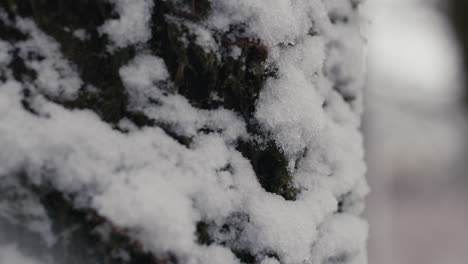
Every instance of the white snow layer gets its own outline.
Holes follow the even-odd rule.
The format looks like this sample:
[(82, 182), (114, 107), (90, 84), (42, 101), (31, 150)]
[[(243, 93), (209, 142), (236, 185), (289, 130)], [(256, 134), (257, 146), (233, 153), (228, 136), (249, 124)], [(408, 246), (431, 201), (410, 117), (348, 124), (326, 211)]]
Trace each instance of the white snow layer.
[[(69, 110), (48, 100), (48, 96), (73, 97), (83, 83), (60, 53), (58, 44), (39, 30), (30, 20), (18, 19), (15, 25), (30, 37), (18, 45), (19, 53), (29, 66), (39, 73), (37, 81), (20, 83), (12, 79), (8, 68), (0, 68), (0, 73), (8, 77), (0, 85), (0, 177), (14, 177), (15, 172), (25, 171), (35, 183), (52, 182), (56, 188), (76, 196), (76, 206), (91, 207), (117, 225), (129, 229), (132, 235), (140, 240), (146, 249), (162, 256), (168, 252), (175, 254), (181, 263), (240, 263), (229, 247), (219, 244), (199, 245), (195, 234), (197, 221), (204, 220), (220, 226), (229, 221), (238, 228), (230, 234), (209, 230), (214, 240), (253, 253), (263, 264), (282, 263), (366, 263), (367, 224), (358, 216), (363, 208), (363, 199), (368, 190), (364, 177), (365, 169), (361, 134), (359, 130), (362, 99), (363, 62), (357, 16), (351, 1), (339, 0), (257, 0), (211, 0), (213, 14), (205, 21), (203, 34), (211, 34), (209, 30), (227, 30), (228, 25), (245, 23), (248, 34), (265, 42), (270, 52), (268, 60), (278, 67), (278, 78), (268, 80), (258, 99), (255, 116), (262, 128), (271, 135), (288, 159), (294, 183), (301, 192), (296, 201), (287, 201), (278, 195), (266, 192), (260, 185), (249, 161), (235, 149), (236, 140), (249, 138), (244, 120), (232, 111), (221, 108), (216, 110), (203, 110), (193, 107), (183, 96), (166, 93), (162, 87), (168, 83), (169, 74), (162, 59), (145, 53), (139, 54), (119, 71), (130, 98), (130, 108), (141, 111), (160, 124), (169, 124), (177, 129), (176, 133), (193, 138), (189, 147), (180, 144), (158, 127), (137, 128), (128, 120), (122, 120), (119, 125), (129, 133), (120, 133), (88, 110)], [(106, 22), (101, 29), (120, 47), (148, 40), (152, 0), (112, 0), (121, 18)], [(33, 115), (22, 107), (22, 91), (27, 88), (33, 91), (32, 104), (40, 115)], [(0, 66), (11, 61), (12, 45), (0, 39)], [(10, 258), (18, 256), (14, 248), (1, 248)], [(43, 56), (42, 61), (26, 55), (32, 52)], [(344, 197), (343, 212), (337, 213), (338, 204)], [(202, 127), (218, 132), (208, 134), (201, 132)], [(275, 257), (268, 256), (268, 252), (275, 252)]]

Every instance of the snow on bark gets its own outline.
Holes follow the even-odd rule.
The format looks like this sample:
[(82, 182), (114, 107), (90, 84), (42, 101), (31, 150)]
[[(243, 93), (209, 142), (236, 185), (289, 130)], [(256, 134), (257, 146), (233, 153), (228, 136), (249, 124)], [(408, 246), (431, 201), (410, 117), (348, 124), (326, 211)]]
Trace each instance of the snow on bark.
[[(110, 57), (127, 47), (134, 48), (134, 55), (119, 67), (114, 76), (120, 79), (126, 96), (124, 114), (114, 123), (102, 119), (102, 113), (91, 106), (75, 107), (82, 100), (95, 95), (100, 88), (80, 77), (80, 67), (61, 54), (60, 44), (37, 26), (33, 20), (1, 11), (2, 25), (22, 33), (19, 39), (0, 39), (0, 187), (22, 174), (36, 187), (48, 186), (64, 194), (77, 210), (91, 210), (136, 241), (141, 249), (160, 259), (182, 263), (366, 263), (367, 224), (359, 216), (363, 208), (363, 199), (368, 190), (364, 177), (365, 170), (360, 124), (364, 67), (356, 1), (335, 0), (267, 1), (227, 0), (193, 1), (188, 5), (183, 1), (138, 1), (112, 0), (118, 17), (106, 20), (93, 32), (79, 28), (68, 30), (75, 41), (91, 41), (106, 33), (114, 46)], [(21, 222), (8, 207), (8, 198), (0, 194), (0, 217), (26, 225), (52, 244), (55, 237), (43, 209), (31, 208), (29, 198), (25, 198), (22, 209), (46, 224), (38, 230), (35, 222)], [(153, 50), (164, 47), (162, 32), (177, 34), (177, 43), (191, 52), (186, 57)], [(256, 91), (249, 95), (242, 81), (233, 95), (217, 85), (229, 79), (231, 85), (236, 82), (235, 71), (241, 76), (252, 74)], [(212, 72), (197, 72), (194, 55), (206, 59), (198, 64), (222, 76), (217, 69), (239, 61), (237, 68), (229, 68), (224, 80), (212, 80)], [(32, 73), (18, 76), (18, 67), (12, 66), (19, 58)], [(190, 90), (190, 86), (201, 90), (214, 87), (206, 96)], [(252, 107), (242, 107), (243, 96), (253, 101)], [(173, 13), (157, 16), (164, 6)], [(196, 7), (199, 2), (207, 4), (203, 11)], [(88, 37), (77, 37), (77, 29)], [(202, 80), (196, 85), (183, 79), (195, 81)]]

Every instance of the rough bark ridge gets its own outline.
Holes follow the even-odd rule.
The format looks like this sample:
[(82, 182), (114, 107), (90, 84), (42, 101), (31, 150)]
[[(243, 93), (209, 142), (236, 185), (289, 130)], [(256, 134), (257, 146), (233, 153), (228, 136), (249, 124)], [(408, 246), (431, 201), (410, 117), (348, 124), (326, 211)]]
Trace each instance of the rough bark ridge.
[(268, 263), (365, 263), (366, 224), (359, 218), (367, 188), (363, 175), (365, 171), (359, 127), (362, 99), (362, 43), (358, 28), (357, 1), (270, 1), (178, 0), (74, 0), (40, 0), (22, 1), (0, 0), (0, 223), (0, 247), (13, 241), (24, 255), (35, 256), (37, 263)]

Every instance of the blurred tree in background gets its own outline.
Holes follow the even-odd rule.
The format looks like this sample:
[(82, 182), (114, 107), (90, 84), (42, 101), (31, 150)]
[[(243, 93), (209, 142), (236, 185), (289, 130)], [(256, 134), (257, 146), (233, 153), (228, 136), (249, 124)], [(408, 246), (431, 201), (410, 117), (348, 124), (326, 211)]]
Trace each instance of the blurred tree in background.
[(450, 0), (446, 3), (442, 3), (447, 5), (447, 15), (453, 27), (455, 35), (459, 43), (460, 51), (462, 55), (463, 71), (463, 80), (467, 88), (465, 90), (465, 100), (468, 101), (468, 44), (468, 17), (467, 13), (468, 7), (468, 1), (462, 0)]

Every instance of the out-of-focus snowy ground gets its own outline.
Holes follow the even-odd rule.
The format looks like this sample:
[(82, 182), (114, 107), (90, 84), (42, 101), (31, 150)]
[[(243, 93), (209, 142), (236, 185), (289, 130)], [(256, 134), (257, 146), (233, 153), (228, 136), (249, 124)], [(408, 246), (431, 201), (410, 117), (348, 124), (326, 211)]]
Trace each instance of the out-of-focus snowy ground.
[(369, 75), (366, 113), (364, 125), (367, 152), (368, 176), (372, 191), (367, 200), (367, 214), (371, 228), (369, 244), (369, 263), (390, 264), (412, 264), (416, 263), (435, 264), (465, 264), (468, 257), (468, 179), (464, 172), (468, 169), (467, 116), (461, 104), (461, 87), (457, 49), (449, 25), (437, 7), (436, 1), (411, 0), (368, 0), (364, 10), (370, 22), (364, 30), (368, 40)]

